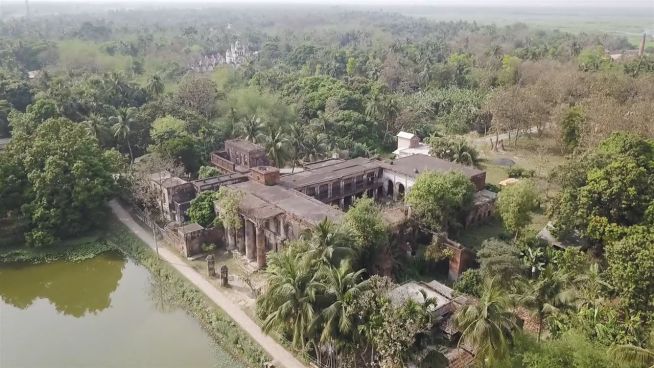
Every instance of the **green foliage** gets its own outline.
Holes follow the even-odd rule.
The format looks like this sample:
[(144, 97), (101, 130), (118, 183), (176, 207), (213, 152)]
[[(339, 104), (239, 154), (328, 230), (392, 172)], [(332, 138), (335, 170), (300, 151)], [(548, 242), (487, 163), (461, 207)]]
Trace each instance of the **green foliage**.
[(482, 294), (477, 302), (463, 306), (455, 313), (454, 322), (457, 328), (462, 331), (459, 344), (464, 343), (476, 349), (476, 360), (484, 366), (494, 366), (494, 363), (506, 357), (509, 352), (512, 336), (517, 327), (514, 314), (510, 311), (510, 301), (506, 294), (497, 286), (499, 282), (492, 277), (485, 282)]
[(633, 226), (625, 237), (619, 240), (610, 242), (605, 248), (608, 267), (607, 271), (609, 283), (613, 285), (624, 303), (633, 313), (641, 313), (645, 316), (651, 316), (654, 311), (654, 232), (651, 227), (639, 226)]
[(480, 297), (482, 292), (483, 280), (482, 274), (479, 270), (475, 269), (470, 269), (463, 272), (453, 285), (453, 289), (458, 292), (476, 297)]
[(535, 170), (531, 169), (526, 169), (519, 167), (513, 166), (507, 170), (507, 173), (510, 178), (530, 178), (534, 177), (535, 173)]
[(199, 224), (204, 227), (208, 227), (212, 225), (216, 217), (214, 206), (214, 202), (218, 196), (215, 192), (206, 191), (201, 193), (194, 199), (192, 201), (187, 213), (191, 221)]
[(379, 207), (372, 198), (364, 197), (355, 200), (352, 206), (345, 215), (345, 225), (351, 230), (357, 245), (360, 249), (373, 248), (387, 243), (389, 235), (388, 230), (384, 221)]
[(538, 196), (534, 184), (530, 181), (524, 179), (519, 182), (505, 188), (499, 193), (497, 201), (497, 209), (506, 229), (516, 235), (521, 233), (524, 228), (531, 222), (531, 212), (538, 207)]
[(226, 187), (221, 187), (216, 194), (217, 202), (219, 209), (218, 218), (221, 222), (223, 226), (229, 229), (240, 229), (242, 224), (239, 215), (239, 206), (241, 201), (245, 194), (242, 192), (229, 189)]
[(585, 117), (581, 108), (572, 106), (568, 108), (565, 112), (559, 124), (561, 128), (561, 136), (565, 149), (569, 152), (573, 151), (580, 143), (581, 133), (585, 119)]
[(113, 195), (114, 185), (111, 169), (115, 167), (107, 155), (102, 152), (93, 137), (89, 136), (83, 126), (74, 124), (66, 119), (51, 119), (37, 127), (33, 135), (21, 134), (16, 135), (1, 163), (2, 171), (10, 171), (10, 175), (0, 177), (0, 191), (12, 200), (4, 210), (19, 210), (30, 221), (30, 230), (27, 234), (27, 243), (32, 246), (45, 246), (53, 244), (57, 239), (69, 237), (81, 233), (102, 222), (104, 218), (106, 201)]
[(517, 57), (508, 55), (504, 55), (502, 59), (502, 66), (498, 78), (501, 84), (506, 85), (513, 85), (517, 83), (519, 79), (519, 68), (521, 61), (521, 59)]
[(208, 243), (202, 243), (200, 247), (202, 251), (206, 253), (211, 252), (213, 252), (216, 248), (216, 244)]
[(624, 365), (616, 363), (612, 360), (605, 347), (588, 339), (576, 331), (571, 331), (558, 339), (548, 340), (538, 344), (534, 343), (533, 338), (526, 334), (520, 334), (516, 340), (516, 345), (509, 357), (496, 365), (501, 368), (507, 367), (522, 368), (565, 368), (569, 367), (588, 368), (602, 368), (635, 367), (631, 365)]
[(198, 171), (198, 179), (204, 179), (219, 176), (221, 173), (218, 169), (212, 166), (201, 166), (199, 170)]
[(561, 239), (577, 234), (583, 238), (591, 240), (597, 244), (606, 238), (611, 238), (610, 233), (625, 227), (641, 224), (647, 221), (646, 213), (654, 200), (651, 184), (654, 179), (654, 143), (632, 134), (615, 133), (592, 151), (567, 164), (557, 172), (562, 190), (553, 202), (550, 213), (554, 221), (555, 232)]
[(612, 65), (611, 58), (607, 55), (602, 46), (596, 46), (596, 47), (583, 50), (578, 57), (579, 68), (584, 71), (597, 71), (609, 69)]
[(155, 120), (152, 124), (150, 135), (153, 140), (156, 144), (162, 144), (171, 139), (182, 137), (188, 135), (188, 125), (185, 121), (169, 116), (165, 116)]
[(505, 242), (495, 239), (490, 239), (483, 242), (481, 248), (477, 254), (480, 265), (480, 273), (486, 278), (494, 277), (496, 276), (508, 282), (514, 277), (522, 274), (525, 270), (521, 252), (514, 244)]
[(420, 174), (406, 197), (406, 203), (411, 206), (413, 215), (425, 226), (434, 231), (455, 230), (461, 226), (461, 218), (472, 204), (474, 188), (469, 179), (460, 173), (451, 172), (446, 174), (431, 172), (425, 172)]
[(463, 138), (445, 137), (439, 137), (433, 136), (429, 138), (430, 154), (442, 159), (466, 165), (473, 166), (477, 165), (479, 161), (479, 152)]

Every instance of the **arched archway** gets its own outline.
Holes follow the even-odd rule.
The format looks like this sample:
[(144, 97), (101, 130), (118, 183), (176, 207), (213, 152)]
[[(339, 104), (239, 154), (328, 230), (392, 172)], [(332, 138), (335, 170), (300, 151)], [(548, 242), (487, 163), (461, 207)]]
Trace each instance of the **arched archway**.
[(387, 197), (393, 197), (394, 191), (394, 185), (393, 181), (389, 179), (386, 184), (386, 188), (387, 194), (386, 192)]
[(404, 184), (398, 183), (398, 199), (400, 199), (404, 198), (405, 190)]

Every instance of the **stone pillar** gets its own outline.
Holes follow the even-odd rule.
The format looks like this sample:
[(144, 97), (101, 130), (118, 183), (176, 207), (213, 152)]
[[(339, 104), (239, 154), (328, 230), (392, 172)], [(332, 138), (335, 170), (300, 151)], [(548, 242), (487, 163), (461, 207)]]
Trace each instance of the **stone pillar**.
[(326, 197), (331, 198), (332, 196), (332, 190), (333, 182), (330, 182), (328, 185), (328, 196)]
[(264, 228), (262, 225), (258, 224), (256, 228), (256, 258), (259, 268), (264, 268), (266, 264), (266, 260), (265, 237)]
[(227, 287), (229, 284), (229, 278), (228, 267), (225, 265), (224, 264), (221, 268), (220, 273), (221, 271), (221, 284), (223, 287)]
[[(280, 216), (279, 219), (278, 218), (280, 228), (279, 229), (280, 237), (285, 239), (286, 237), (286, 231), (283, 217)], [(331, 186), (330, 187), (331, 189)]]
[(339, 207), (340, 205), (341, 210), (345, 210), (345, 198), (343, 198), (345, 197), (341, 198), (339, 202)]
[(242, 255), (245, 251), (244, 227), (244, 220), (243, 218), (239, 216), (240, 226), (236, 231), (236, 240), (237, 248)]
[(246, 258), (250, 261), (254, 261), (256, 258), (256, 241), (255, 236), (254, 225), (251, 220), (246, 220), (244, 225), (245, 241), (245, 250)]
[(209, 277), (214, 277), (216, 276), (215, 267), (215, 260), (213, 255), (209, 255), (206, 257), (208, 272)]
[(235, 249), (235, 245), (234, 232), (232, 228), (226, 226), (225, 229), (225, 234), (227, 242), (227, 250), (231, 250)]

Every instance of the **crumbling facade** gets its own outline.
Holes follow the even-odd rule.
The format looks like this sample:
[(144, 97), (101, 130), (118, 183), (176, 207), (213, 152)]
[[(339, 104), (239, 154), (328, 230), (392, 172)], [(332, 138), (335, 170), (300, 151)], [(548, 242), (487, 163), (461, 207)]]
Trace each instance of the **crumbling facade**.
[[(222, 187), (242, 193), (238, 211), (240, 225), (224, 229), (224, 239), (228, 249), (239, 252), (249, 261), (265, 268), (267, 252), (280, 250), (287, 241), (293, 240), (325, 219), (338, 223), (356, 198), (367, 196), (383, 202), (398, 202), (409, 192), (420, 174), (429, 171), (444, 172), (457, 171), (468, 177), (476, 190), (473, 209), (466, 218), (466, 225), (476, 224), (491, 216), (494, 212), (495, 194), (485, 189), (486, 172), (419, 153), (387, 161), (369, 158), (341, 159), (329, 159), (305, 164), (302, 171), (283, 175), (278, 168), (270, 166), (265, 150), (261, 146), (242, 139), (225, 141), (224, 149), (211, 153), (211, 163), (226, 174), (215, 177), (191, 182), (167, 178), (176, 185), (169, 187), (187, 193), (180, 188), (190, 188), (195, 195), (207, 190), (215, 191)], [(466, 249), (452, 245), (456, 255), (450, 268), (452, 278), (456, 278), (469, 264), (471, 258)], [(398, 151), (419, 147), (420, 142), (416, 136), (406, 133), (399, 133)], [(168, 191), (164, 193), (164, 203), (173, 198), (170, 220), (183, 222), (182, 206), (175, 201), (176, 196)], [(408, 210), (395, 207), (405, 219), (408, 215)], [(214, 204), (216, 214), (221, 212), (220, 204), (218, 200)]]

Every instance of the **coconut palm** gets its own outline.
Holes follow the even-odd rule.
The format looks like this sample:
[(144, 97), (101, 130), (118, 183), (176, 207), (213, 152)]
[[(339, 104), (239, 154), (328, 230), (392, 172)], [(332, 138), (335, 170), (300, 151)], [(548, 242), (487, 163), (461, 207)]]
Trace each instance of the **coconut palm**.
[(315, 317), (314, 305), (318, 286), (316, 270), (313, 266), (313, 262), (307, 257), (299, 252), (294, 252), (290, 249), (275, 254), (269, 259), (267, 271), (269, 288), (259, 301), (259, 306), (266, 317), (263, 323), (263, 331), (268, 332), (275, 329), (287, 332), (292, 338), (293, 347), (304, 349), (307, 340), (310, 326)]
[(433, 136), (428, 139), (430, 146), (430, 154), (431, 154), (439, 158), (471, 166), (477, 165), (479, 159), (477, 150), (473, 146), (469, 145), (464, 138), (458, 138)]
[(475, 303), (467, 305), (457, 311), (454, 321), (455, 325), (461, 332), (461, 337), (458, 345), (467, 345), (473, 348), (482, 366), (490, 366), (494, 361), (503, 357), (507, 353), (513, 332), (517, 328), (515, 317), (510, 311), (510, 298), (499, 286), (495, 278), (486, 280), (481, 298)]
[(288, 144), (288, 138), (285, 131), (279, 125), (267, 125), (264, 134), (264, 139), (266, 151), (268, 156), (277, 167), (282, 168), (289, 157)]
[(159, 96), (164, 92), (165, 88), (165, 86), (160, 77), (160, 76), (155, 74), (150, 77), (145, 88), (148, 93), (152, 96), (158, 97)]
[(295, 167), (305, 155), (305, 150), (304, 146), (307, 138), (307, 128), (297, 121), (290, 126), (289, 133), (289, 140), (292, 147), (292, 158), (293, 172)]
[(368, 281), (361, 281), (364, 269), (355, 272), (351, 270), (349, 262), (343, 261), (338, 268), (327, 266), (323, 267), (321, 271), (321, 277), (323, 281), (319, 283), (321, 289), (325, 294), (329, 301), (327, 305), (313, 323), (320, 326), (321, 330), (320, 337), (320, 342), (332, 342), (337, 348), (344, 342), (351, 341), (351, 335), (358, 331), (355, 325), (357, 313), (348, 308), (349, 304), (359, 295), (368, 288)]
[(351, 257), (355, 254), (354, 250), (348, 244), (350, 238), (346, 232), (330, 220), (326, 218), (318, 223), (311, 233), (309, 240), (312, 252), (316, 255), (314, 259), (319, 259), (323, 264), (327, 265), (338, 266), (344, 260)]
[(639, 366), (645, 366), (649, 368), (654, 368), (654, 330), (650, 331), (649, 345), (644, 347), (638, 346), (632, 344), (622, 345), (616, 345), (610, 348), (609, 352), (617, 361), (623, 363), (625, 362), (632, 363)]
[(94, 113), (91, 113), (88, 117), (83, 123), (86, 127), (89, 133), (95, 137), (96, 139), (100, 140), (100, 132), (103, 124), (102, 123), (102, 117)]
[(572, 307), (575, 299), (575, 294), (572, 288), (568, 287), (566, 277), (559, 273), (554, 271), (552, 267), (546, 267), (537, 280), (529, 281), (524, 281), (520, 282), (518, 288), (522, 292), (518, 298), (519, 303), (534, 310), (538, 318), (538, 341), (541, 341), (542, 329), (543, 324), (548, 317), (556, 314), (563, 309)]
[(241, 122), (241, 129), (243, 133), (243, 138), (254, 143), (258, 142), (260, 134), (262, 130), (262, 126), (261, 119), (255, 116), (257, 115), (252, 115), (251, 117), (243, 119)]
[(325, 142), (325, 136), (322, 134), (309, 134), (305, 140), (304, 145), (304, 154), (303, 159), (310, 162), (318, 160), (325, 156), (325, 154), (327, 151), (327, 146)]
[(131, 144), (129, 139), (131, 128), (135, 120), (134, 116), (136, 111), (134, 108), (125, 108), (118, 110), (118, 114), (109, 118), (110, 122), (113, 123), (112, 128), (115, 138), (124, 140), (128, 147), (129, 152), (130, 156), (130, 162), (134, 162), (134, 158), (132, 149)]

